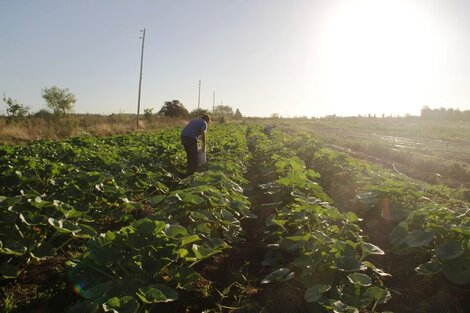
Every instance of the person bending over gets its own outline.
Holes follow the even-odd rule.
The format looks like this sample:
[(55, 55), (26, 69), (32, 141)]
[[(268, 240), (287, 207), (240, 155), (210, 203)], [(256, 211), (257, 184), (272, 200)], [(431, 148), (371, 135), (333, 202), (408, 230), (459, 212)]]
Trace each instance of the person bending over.
[(202, 114), (200, 118), (193, 119), (188, 123), (182, 131), (181, 136), (182, 143), (184, 147), (185, 151), (187, 155), (187, 174), (190, 175), (194, 173), (197, 169), (198, 165), (198, 150), (197, 141), (199, 137), (201, 137), (202, 143), (202, 151), (205, 151), (206, 147), (206, 133), (208, 126), (210, 122), (210, 116), (206, 114)]

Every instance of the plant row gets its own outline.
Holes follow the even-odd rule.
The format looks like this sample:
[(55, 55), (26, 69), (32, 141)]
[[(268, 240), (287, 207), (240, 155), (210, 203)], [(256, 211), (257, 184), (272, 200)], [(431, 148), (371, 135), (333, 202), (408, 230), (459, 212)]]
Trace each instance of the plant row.
[(242, 239), (243, 233), (240, 223), (242, 219), (253, 217), (250, 211), (250, 202), (243, 194), (244, 174), (247, 155), (244, 130), (240, 128), (226, 126), (212, 129), (209, 150), (209, 164), (203, 173), (196, 173), (182, 180), (168, 194), (156, 195), (149, 198), (151, 214), (115, 231), (108, 231), (88, 241), (85, 252), (81, 258), (68, 262), (70, 277), (82, 299), (70, 309), (70, 312), (97, 312), (102, 311), (127, 312), (150, 311), (154, 307), (166, 302), (177, 301), (180, 290), (192, 290), (195, 282), (201, 278), (200, 274), (194, 269), (196, 264), (230, 247), (231, 244)]
[(273, 212), (266, 220), (266, 233), (265, 242), (269, 250), (262, 264), (272, 268), (273, 272), (263, 279), (262, 283), (282, 283), (291, 288), (301, 287), (304, 291), (304, 298), (311, 311), (320, 312), (358, 312), (366, 309), (374, 312), (378, 304), (386, 303), (392, 296), (383, 283), (384, 277), (391, 276), (373, 264), (373, 256), (385, 254), (381, 249), (364, 238), (358, 225), (359, 219), (356, 214), (350, 212), (342, 213), (330, 203), (330, 199), (317, 182), (319, 174), (311, 169), (307, 169), (305, 163), (297, 154), (301, 152), (290, 148), (293, 137), (274, 131), (263, 133), (260, 128), (254, 127), (249, 130), (248, 141), (263, 182), (260, 186), (264, 193), (266, 201), (264, 205), (271, 208)]
[(121, 224), (128, 224), (146, 209), (145, 199), (150, 196), (166, 194), (177, 181), (174, 173), (182, 166), (181, 155), (175, 142), (178, 134), (177, 129), (151, 136), (146, 134), (112, 137), (101, 139), (86, 137), (75, 138), (60, 142), (51, 142), (41, 141), (23, 146), (11, 146), (5, 145), (0, 147), (0, 170), (2, 178), (0, 185), (0, 273), (3, 279), (15, 279), (30, 262), (39, 262), (55, 256), (57, 252), (71, 242), (81, 245), (87, 239), (96, 237), (101, 230)]
[(365, 224), (369, 233), (382, 233), (389, 229), (382, 244), (391, 245), (391, 252), (413, 262), (417, 273), (435, 277), (442, 274), (448, 281), (458, 285), (464, 285), (470, 283), (470, 204), (466, 202), (461, 190), (454, 190), (441, 186), (434, 186), (421, 182), (412, 180), (399, 173), (385, 170), (366, 162), (357, 160), (344, 153), (325, 148), (308, 135), (298, 135), (303, 139), (296, 142), (290, 141), (290, 148), (302, 151), (302, 158), (308, 166), (321, 174), (320, 182), (341, 207), (356, 212), (360, 217), (365, 219)]

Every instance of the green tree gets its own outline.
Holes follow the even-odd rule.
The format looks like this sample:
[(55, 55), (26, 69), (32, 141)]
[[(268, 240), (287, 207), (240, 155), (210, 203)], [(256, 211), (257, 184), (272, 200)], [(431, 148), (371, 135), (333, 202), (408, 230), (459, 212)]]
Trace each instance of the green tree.
[(154, 113), (153, 112), (154, 108), (147, 108), (145, 109), (144, 110), (144, 117), (146, 120), (150, 120), (152, 117)]
[(237, 107), (234, 117), (234, 118), (238, 120), (243, 119), (243, 116)]
[(171, 101), (166, 101), (162, 107), (158, 114), (170, 117), (187, 117), (189, 116), (189, 112), (179, 100), (173, 100)]
[(18, 103), (18, 101), (13, 99), (9, 97), (7, 98), (4, 94), (3, 99), (3, 100), (7, 106), (6, 112), (9, 117), (18, 118), (22, 118), (26, 116), (27, 115), (29, 111), (29, 107), (25, 106), (22, 104)]
[(76, 101), (76, 98), (74, 94), (70, 92), (68, 88), (62, 89), (56, 86), (49, 88), (44, 88), (42, 91), (42, 97), (47, 101), (47, 106), (53, 110), (54, 114), (59, 115), (65, 115), (71, 112)]
[(203, 114), (209, 114), (210, 112), (206, 109), (195, 109), (190, 112), (190, 117), (199, 117)]
[(214, 114), (217, 115), (229, 116), (232, 117), (234, 113), (233, 112), (233, 108), (227, 105), (219, 105), (215, 107)]

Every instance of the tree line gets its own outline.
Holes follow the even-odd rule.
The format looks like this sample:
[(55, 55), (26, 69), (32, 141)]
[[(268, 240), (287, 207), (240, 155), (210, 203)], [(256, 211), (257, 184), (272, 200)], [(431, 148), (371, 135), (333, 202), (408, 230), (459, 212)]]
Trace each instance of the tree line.
[(462, 121), (470, 121), (470, 110), (460, 111), (459, 109), (447, 108), (447, 109), (442, 107), (438, 109), (432, 109), (428, 106), (424, 106), (421, 110), (421, 118), (427, 120), (439, 120)]
[[(232, 107), (225, 105), (219, 105), (214, 108), (213, 113), (205, 109), (197, 109), (189, 112), (179, 100), (174, 100), (170, 101), (166, 101), (156, 115), (171, 117), (176, 117), (185, 118), (198, 116), (202, 114), (207, 113), (220, 117), (228, 117), (237, 119), (241, 119), (244, 117), (238, 109), (234, 112)], [(59, 116), (63, 116), (72, 112), (73, 107), (77, 100), (75, 95), (66, 88), (60, 88), (56, 86), (42, 89), (41, 94), (42, 97), (46, 102), (48, 108), (52, 109), (54, 115)], [(3, 96), (3, 100), (6, 105), (7, 116), (13, 119), (20, 119), (30, 115), (30, 108), (20, 103), (15, 99), (8, 97), (4, 94)], [(149, 118), (155, 115), (152, 108), (144, 109), (144, 117)], [(41, 110), (34, 115), (42, 115), (49, 114), (51, 113), (45, 110)]]
[(156, 114), (171, 117), (181, 117), (183, 118), (200, 116), (202, 114), (212, 114), (219, 117), (228, 117), (242, 120), (243, 116), (237, 107), (234, 113), (233, 108), (227, 105), (221, 105), (215, 106), (213, 112), (206, 109), (196, 109), (190, 112), (189, 112), (179, 100), (173, 100), (171, 101), (166, 101), (162, 107)]

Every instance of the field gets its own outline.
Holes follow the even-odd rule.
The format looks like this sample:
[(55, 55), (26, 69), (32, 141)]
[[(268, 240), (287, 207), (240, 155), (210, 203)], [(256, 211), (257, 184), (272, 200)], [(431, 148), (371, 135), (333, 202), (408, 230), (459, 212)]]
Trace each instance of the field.
[[(413, 128), (400, 127), (395, 120), (375, 125), (377, 119), (344, 121), (280, 120), (262, 121), (276, 125), (272, 129), (253, 122), (211, 125), (208, 135), (208, 164), (198, 173), (185, 178), (185, 156), (179, 140), (180, 127), (167, 128), (158, 132), (135, 133), (105, 137), (80, 136), (60, 141), (35, 141), (27, 145), (0, 145), (0, 238), (1, 310), (5, 312), (400, 312), (469, 312), (470, 272), (469, 138), (456, 135), (466, 127), (432, 133), (419, 123)], [(425, 162), (426, 172), (416, 166)]]

